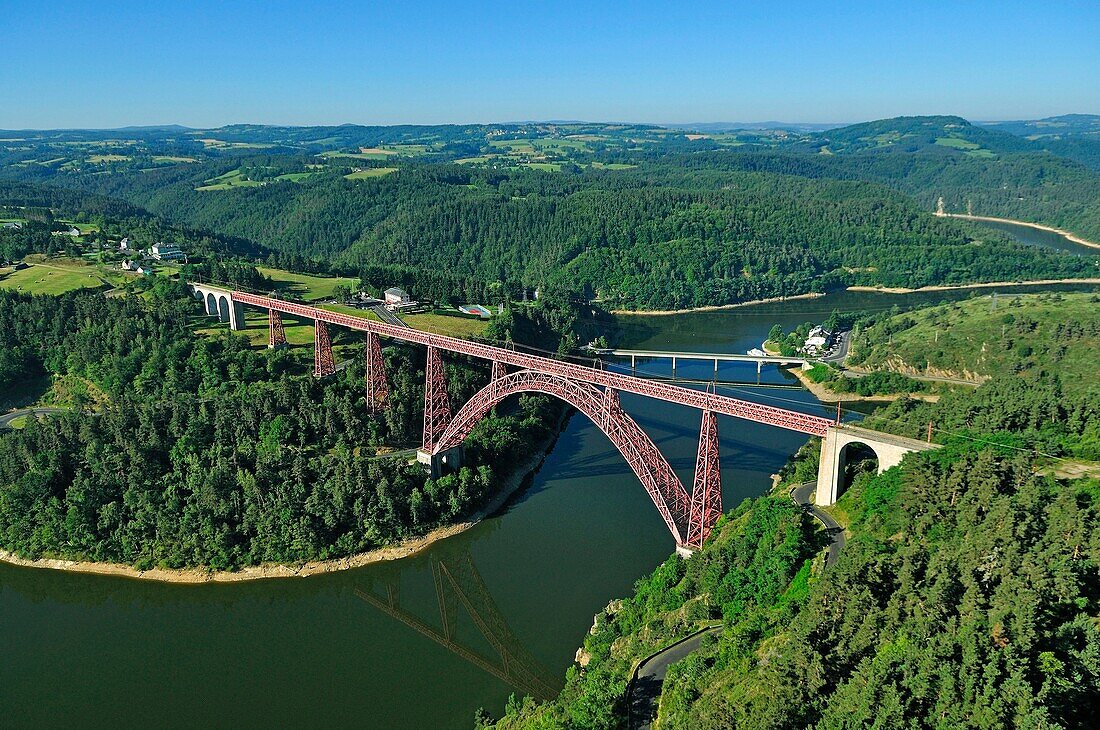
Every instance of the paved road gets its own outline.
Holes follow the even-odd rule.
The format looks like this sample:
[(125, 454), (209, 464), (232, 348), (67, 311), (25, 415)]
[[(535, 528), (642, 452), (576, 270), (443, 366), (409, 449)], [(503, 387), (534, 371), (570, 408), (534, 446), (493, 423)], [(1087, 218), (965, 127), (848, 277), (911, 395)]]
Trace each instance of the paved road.
[(21, 409), (5, 413), (0, 415), (0, 429), (11, 427), (11, 423), (15, 420), (23, 416), (34, 415), (36, 416), (64, 412), (68, 409), (51, 407), (42, 407), (40, 408), (31, 408)]
[(411, 327), (407, 323), (398, 317), (391, 311), (382, 305), (378, 305), (370, 308), (383, 322), (398, 326), (405, 327)]
[[(631, 685), (629, 704), (629, 727), (633, 730), (648, 730), (656, 714), (664, 680), (669, 666), (683, 659), (698, 648), (706, 636), (721, 630), (722, 626), (712, 626), (670, 646), (648, 659), (639, 666)], [(826, 567), (834, 565), (837, 561), (846, 541), (843, 528), (829, 515), (810, 502), (810, 495), (816, 487), (816, 482), (810, 481), (790, 489), (790, 496), (793, 501), (811, 513), (823, 526), (832, 539), (826, 554)]]
[(670, 646), (648, 659), (639, 666), (631, 686), (629, 714), (629, 727), (633, 730), (648, 730), (656, 714), (664, 680), (669, 666), (681, 660), (699, 648), (704, 638), (721, 630), (721, 626), (709, 627)]
[(844, 530), (829, 514), (820, 509), (810, 501), (810, 495), (816, 487), (816, 481), (810, 481), (797, 486), (791, 489), (790, 494), (792, 500), (812, 514), (818, 521), (822, 523), (826, 531), (832, 538), (826, 557), (826, 567), (831, 566), (835, 564), (846, 542)]
[(836, 352), (823, 358), (822, 361), (824, 362), (842, 365), (847, 357), (850, 345), (851, 333), (846, 331), (838, 334), (837, 341), (837, 348)]

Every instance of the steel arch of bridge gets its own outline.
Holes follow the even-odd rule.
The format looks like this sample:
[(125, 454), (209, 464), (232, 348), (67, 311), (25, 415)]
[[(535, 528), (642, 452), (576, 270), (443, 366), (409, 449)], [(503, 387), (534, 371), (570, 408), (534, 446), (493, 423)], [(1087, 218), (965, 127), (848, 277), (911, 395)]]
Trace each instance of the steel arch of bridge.
[(624, 457), (643, 485), (679, 546), (685, 544), (690, 513), (689, 498), (681, 482), (656, 445), (634, 420), (623, 411), (612, 391), (602, 391), (590, 384), (577, 382), (552, 374), (527, 369), (511, 374), (498, 377), (477, 393), (455, 414), (433, 448), (433, 453), (437, 454), (459, 445), (488, 411), (510, 395), (528, 392), (538, 392), (559, 398), (583, 413), (604, 432)]
[[(315, 371), (319, 378), (334, 372), (329, 324), (367, 333), (367, 396), (372, 408), (383, 408), (387, 393), (384, 365), (378, 341), (380, 336), (428, 347), (425, 392), (425, 420), (423, 451), (431, 453), (433, 459), (449, 447), (458, 445), (487, 410), (510, 394), (528, 391), (541, 392), (563, 399), (586, 414), (616, 445), (648, 492), (680, 548), (697, 549), (705, 541), (722, 510), (716, 415), (721, 414), (824, 438), (834, 422), (829, 419), (672, 384), (664, 383), (473, 341), (459, 339), (344, 314), (296, 302), (238, 291), (225, 291), (201, 285), (201, 290), (228, 297), (233, 306), (247, 304), (268, 310), (272, 343), (281, 336), (281, 314), (288, 314), (315, 322)], [(662, 454), (635, 421), (622, 411), (618, 397), (620, 390), (700, 410), (703, 414), (695, 480), (690, 497)], [(492, 382), (452, 417), (447, 395), (442, 350), (485, 360), (492, 364)], [(508, 376), (509, 367), (519, 371)]]

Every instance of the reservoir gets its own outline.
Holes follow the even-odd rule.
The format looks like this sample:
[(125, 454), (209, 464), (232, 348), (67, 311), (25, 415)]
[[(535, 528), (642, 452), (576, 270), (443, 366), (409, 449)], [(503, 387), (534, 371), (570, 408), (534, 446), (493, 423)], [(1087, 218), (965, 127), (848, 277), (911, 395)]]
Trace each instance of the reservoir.
[(1057, 232), (1040, 229), (1007, 221), (975, 220), (977, 224), (1006, 233), (1015, 240), (1022, 243), (1085, 256), (1100, 256), (1100, 249), (1080, 244), (1068, 239), (1065, 235)]
[[(0, 706), (6, 726), (146, 724), (159, 726), (332, 724), (403, 728), (469, 728), (479, 706), (499, 716), (517, 681), (491, 671), (502, 649), (522, 663), (523, 676), (544, 678), (556, 692), (595, 614), (673, 552), (672, 539), (641, 485), (606, 437), (582, 415), (573, 416), (531, 484), (496, 516), (411, 558), (328, 575), (233, 584), (175, 585), (0, 565)], [(834, 308), (875, 310), (974, 295), (953, 291), (914, 295), (846, 293), (729, 310), (664, 317), (624, 317), (622, 346), (739, 352), (760, 344), (772, 325), (822, 321)], [(761, 425), (719, 417), (724, 507), (765, 492), (773, 474), (805, 440), (804, 436)], [(687, 484), (691, 484), (699, 426), (699, 412), (624, 394), (622, 400)], [(828, 416), (832, 414), (806, 391), (730, 385), (727, 394)], [(762, 383), (788, 383), (790, 378), (770, 366), (762, 375)], [(703, 378), (714, 366), (701, 362), (680, 367), (699, 367)], [(721, 376), (739, 379), (735, 369)]]

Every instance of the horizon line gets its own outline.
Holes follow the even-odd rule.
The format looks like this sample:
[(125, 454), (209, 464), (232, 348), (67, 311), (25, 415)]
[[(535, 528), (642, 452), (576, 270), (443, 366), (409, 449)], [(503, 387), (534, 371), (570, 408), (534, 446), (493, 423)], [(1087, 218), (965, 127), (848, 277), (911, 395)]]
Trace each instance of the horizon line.
[(106, 132), (176, 127), (191, 131), (210, 130), (236, 126), (299, 128), (330, 127), (382, 127), (491, 126), (515, 126), (537, 124), (592, 124), (642, 126), (665, 128), (690, 128), (718, 125), (744, 129), (762, 129), (798, 126), (815, 127), (841, 127), (870, 122), (904, 118), (948, 116), (961, 118), (973, 124), (993, 124), (1015, 122), (1037, 121), (1068, 116), (1100, 116), (1085, 112), (1068, 112), (1040, 117), (995, 119), (969, 119), (959, 114), (907, 114), (856, 121), (844, 121), (824, 122), (766, 120), (750, 122), (742, 121), (723, 121), (661, 122), (571, 119), (539, 119), (496, 121), (412, 122), (373, 123), (353, 122), (297, 124), (289, 124), (270, 122), (228, 122), (217, 125), (192, 126), (175, 122), (96, 127), (67, 126), (57, 127), (4, 127), (0, 130), (7, 132)]

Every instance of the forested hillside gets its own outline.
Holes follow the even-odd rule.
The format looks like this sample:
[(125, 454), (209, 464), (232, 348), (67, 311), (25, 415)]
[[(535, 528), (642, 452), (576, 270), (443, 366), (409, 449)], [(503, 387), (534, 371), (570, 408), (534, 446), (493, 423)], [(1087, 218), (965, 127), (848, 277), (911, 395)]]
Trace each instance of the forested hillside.
[(170, 220), (248, 240), (350, 274), (375, 265), (417, 267), (479, 279), (583, 290), (615, 307), (652, 309), (712, 305), (800, 293), (845, 284), (908, 286), (1016, 278), (1080, 276), (1094, 272), (1088, 262), (1011, 242), (1003, 235), (956, 221), (937, 220), (905, 197), (875, 184), (731, 170), (727, 152), (710, 163), (703, 158), (652, 162), (636, 169), (568, 174), (532, 171), (500, 172), (452, 166), (408, 166), (381, 178), (358, 180), (322, 173), (301, 181), (215, 191), (195, 190), (196, 185), (224, 168), (221, 164), (202, 172), (196, 166), (149, 173), (141, 179), (106, 176), (83, 181), (94, 190), (125, 197)]
[(912, 196), (920, 210), (934, 211), (939, 198), (944, 198), (946, 212), (966, 213), (1018, 219), (1063, 228), (1093, 240), (1100, 240), (1100, 175), (1077, 162), (1045, 152), (1026, 152), (988, 156), (976, 156), (949, 150), (936, 150), (910, 153), (902, 152), (862, 151), (846, 154), (811, 154), (770, 150), (737, 152), (710, 152), (696, 156), (675, 156), (675, 163), (690, 169), (752, 170), (820, 178), (876, 181)]
[[(497, 728), (610, 728), (624, 725), (629, 675), (635, 662), (708, 621), (720, 621), (721, 633), (669, 670), (661, 699), (661, 728), (897, 727), (1083, 727), (1100, 697), (1100, 574), (1100, 483), (1087, 480), (1057, 482), (1037, 472), (1030, 448), (1097, 428), (1100, 416), (1094, 405), (1087, 413), (1043, 383), (1004, 380), (937, 406), (896, 404), (872, 425), (913, 430), (931, 416), (945, 427), (943, 450), (908, 455), (902, 465), (879, 476), (856, 464), (854, 484), (835, 507), (851, 534), (836, 565), (826, 569), (813, 553), (820, 547), (803, 515), (781, 496), (746, 502), (725, 518), (702, 551), (687, 561), (674, 557), (636, 585), (635, 594), (599, 617), (584, 645), (589, 664), (570, 669), (564, 691), (552, 703), (514, 702)], [(784, 476), (795, 481), (816, 473), (816, 450), (810, 447)]]
[[(1020, 218), (1100, 238), (1100, 175), (1051, 145), (1089, 146), (1090, 132), (1032, 139), (954, 117), (907, 117), (816, 132), (761, 131), (696, 134), (650, 127), (541, 124), (462, 127), (290, 128), (243, 125), (202, 132), (177, 129), (143, 131), (131, 140), (62, 132), (0, 144), (0, 176), (86, 191), (100, 208), (118, 199), (177, 224), (223, 237), (250, 258), (263, 257), (287, 267), (356, 275), (366, 266), (441, 271), (468, 281), (462, 288), (483, 290), (495, 281), (511, 288), (556, 287), (601, 299), (612, 307), (658, 309), (724, 304), (849, 284), (919, 287), (928, 284), (1095, 275), (1096, 266), (1077, 258), (1016, 244), (995, 231), (930, 217), (941, 197), (947, 211)], [(28, 205), (25, 195), (8, 194), (12, 206)], [(183, 145), (175, 155), (157, 146)]]
[[(314, 380), (295, 351), (251, 350), (245, 338), (228, 334), (212, 339), (195, 336), (189, 323), (198, 317), (198, 306), (179, 283), (160, 278), (146, 296), (107, 297), (96, 292), (34, 298), (0, 292), (0, 389), (40, 371), (67, 383), (66, 413), (28, 421), (24, 429), (0, 432), (0, 548), (31, 558), (44, 556), (151, 566), (229, 569), (266, 562), (290, 562), (346, 556), (415, 535), (462, 517), (483, 502), (533, 447), (549, 436), (557, 408), (536, 397), (523, 399), (517, 408), (487, 420), (470, 439), (470, 467), (433, 481), (403, 458), (374, 458), (374, 446), (406, 447), (419, 441), (423, 389), (423, 351), (393, 346), (385, 350), (391, 389), (390, 404), (382, 415), (371, 414), (363, 397), (361, 358), (334, 378)], [(466, 398), (488, 377), (481, 369), (458, 361), (447, 368), (453, 399)]]
[(854, 336), (847, 364), (874, 370), (883, 369), (915, 374), (946, 374), (964, 378), (986, 378), (999, 375), (1054, 378), (1066, 392), (1077, 396), (1097, 387), (1095, 356), (1100, 350), (1100, 294), (1051, 292), (1019, 295), (1004, 293), (893, 314), (887, 311), (865, 319)]

